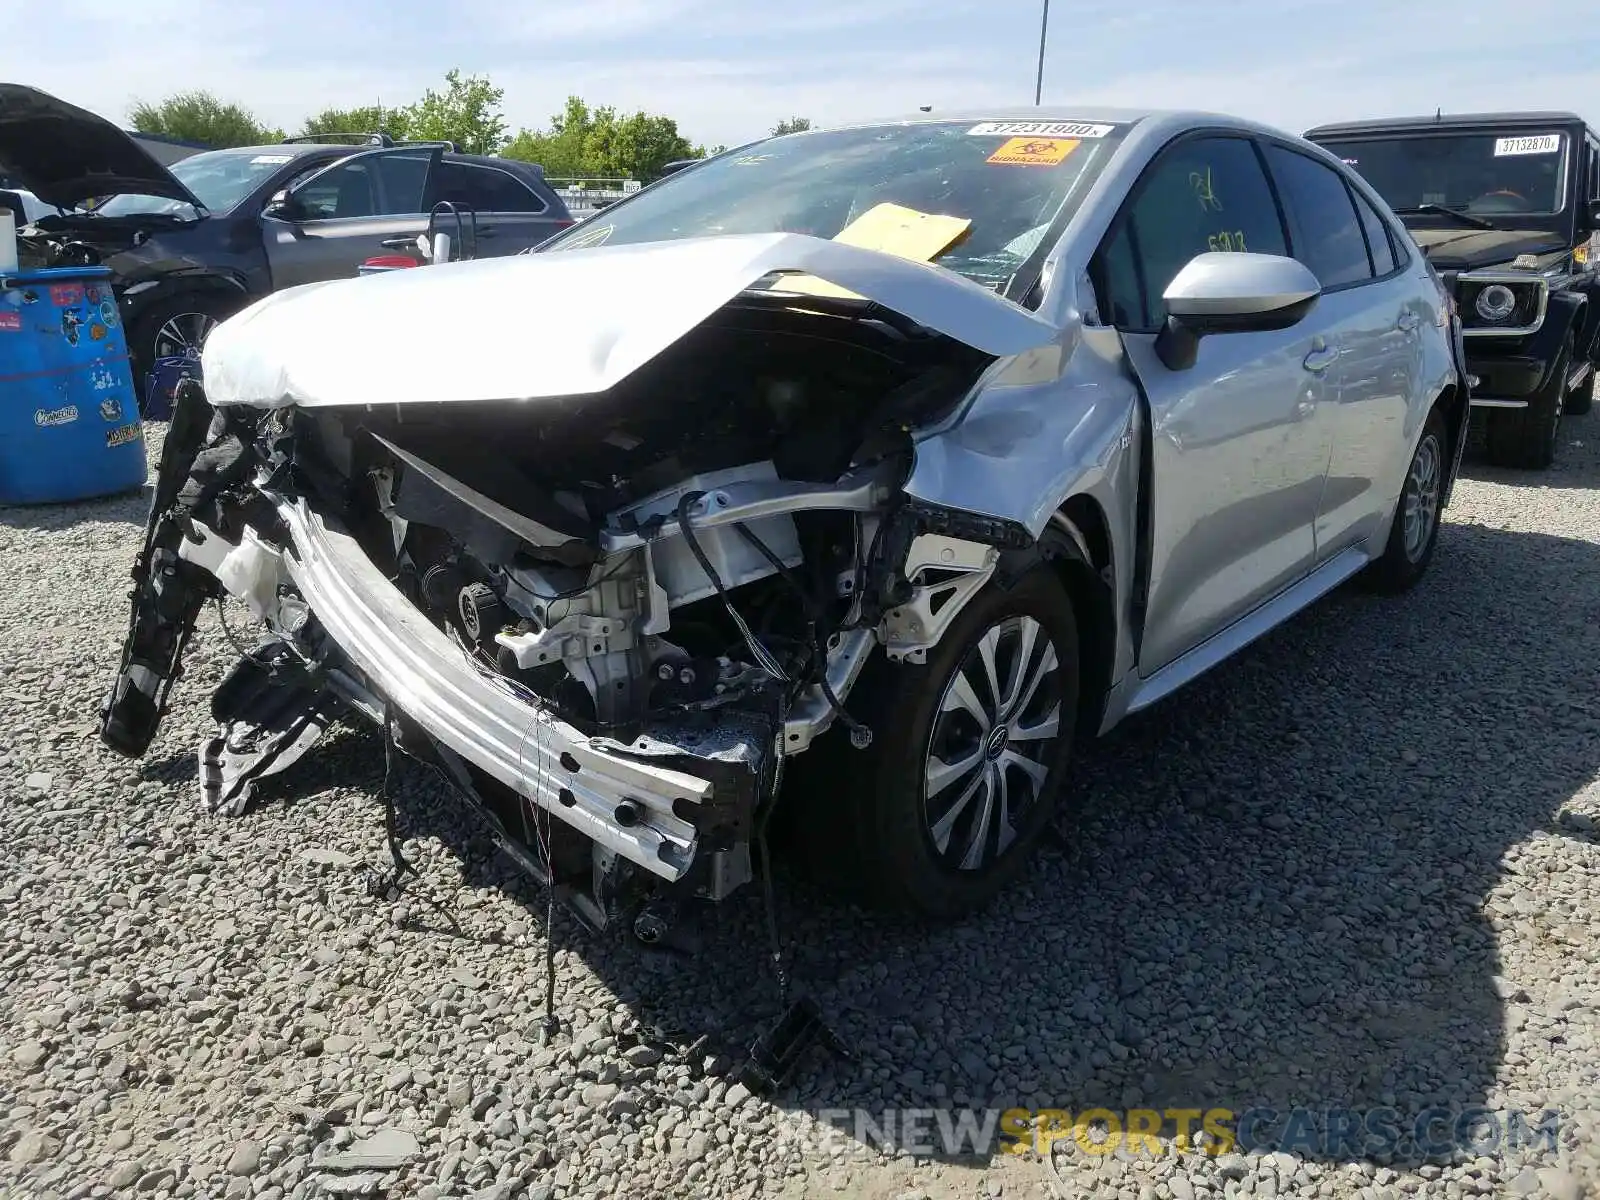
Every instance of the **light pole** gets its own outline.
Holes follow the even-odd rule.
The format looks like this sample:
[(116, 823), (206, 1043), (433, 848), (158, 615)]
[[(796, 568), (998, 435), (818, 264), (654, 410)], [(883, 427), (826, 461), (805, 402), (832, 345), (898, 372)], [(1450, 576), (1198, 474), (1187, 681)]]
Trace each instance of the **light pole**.
[(1042, 86), (1049, 8), (1049, 0), (1043, 0), (1040, 41), (1036, 85), (1035, 105), (1039, 106), (1042, 101)]

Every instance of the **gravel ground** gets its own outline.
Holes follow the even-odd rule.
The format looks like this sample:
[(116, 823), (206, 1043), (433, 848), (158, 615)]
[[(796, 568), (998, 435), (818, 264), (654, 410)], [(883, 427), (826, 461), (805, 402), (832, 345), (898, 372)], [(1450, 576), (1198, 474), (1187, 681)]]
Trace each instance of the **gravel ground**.
[[(0, 608), (0, 1195), (277, 1197), (828, 1196), (867, 1198), (1530, 1195), (1570, 1198), (1600, 1184), (1600, 942), (1590, 916), (1600, 858), (1600, 417), (1572, 422), (1558, 469), (1530, 479), (1468, 465), (1428, 580), (1399, 602), (1343, 592), (1095, 750), (1062, 843), (993, 914), (936, 933), (861, 915), (782, 876), (778, 899), (799, 986), (816, 997), (857, 1058), (815, 1057), (776, 1104), (753, 1098), (726, 1077), (731, 1058), (775, 1008), (757, 892), (738, 898), (688, 959), (588, 939), (561, 913), (554, 922), (561, 1034), (540, 1044), (546, 908), (418, 767), (399, 769), (401, 834), (421, 877), (397, 903), (367, 896), (363, 864), (385, 865), (379, 742), (365, 731), (343, 732), (264, 790), (256, 810), (239, 820), (208, 817), (196, 801), (192, 752), (205, 729), (204, 699), (232, 656), (209, 611), (163, 735), (144, 762), (129, 765), (98, 747), (94, 719), (124, 632), (125, 578), (143, 520), (143, 498), (0, 513), (0, 548), (11, 571)], [(1561, 1111), (1560, 1153), (1460, 1153), (1436, 1163), (1353, 1161), (1327, 1155), (1093, 1157), (1062, 1143), (1053, 1155), (941, 1161), (880, 1152), (846, 1135), (825, 1155), (807, 1139), (818, 1110), (844, 1108), (1391, 1106), (1410, 1113), (1432, 1105)]]

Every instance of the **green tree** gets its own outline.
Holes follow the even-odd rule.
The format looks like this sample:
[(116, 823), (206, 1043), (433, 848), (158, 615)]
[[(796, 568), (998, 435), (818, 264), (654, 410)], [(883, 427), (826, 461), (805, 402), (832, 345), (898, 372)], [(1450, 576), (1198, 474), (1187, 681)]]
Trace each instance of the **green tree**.
[(304, 137), (337, 133), (361, 133), (384, 132), (399, 140), (407, 136), (408, 112), (404, 109), (388, 109), (373, 105), (347, 109), (329, 108), (305, 120), (301, 132)]
[(196, 90), (175, 94), (156, 104), (142, 101), (136, 102), (130, 110), (130, 119), (136, 132), (172, 137), (203, 144), (214, 149), (282, 142), (283, 131), (265, 125), (239, 105), (223, 102), (209, 92)]
[(457, 68), (446, 73), (444, 91), (428, 90), (421, 100), (401, 111), (407, 137), (416, 140), (444, 140), (456, 143), (463, 152), (475, 154), (495, 154), (506, 142), (506, 126), (500, 106), (505, 89), (493, 86), (488, 78), (475, 76), (463, 77)]
[(778, 123), (771, 131), (772, 136), (778, 136), (807, 131), (813, 127), (809, 118), (803, 117), (792, 117)]
[(703, 152), (689, 142), (680, 134), (675, 120), (666, 116), (652, 115), (639, 111), (619, 122), (614, 121), (607, 162), (616, 169), (605, 172), (649, 182), (659, 177), (663, 166), (670, 161), (703, 156)]
[(592, 173), (585, 157), (585, 143), (594, 125), (594, 115), (580, 97), (570, 95), (562, 112), (554, 116), (548, 131), (522, 129), (507, 145), (501, 153), (506, 157), (539, 163), (549, 178), (577, 178)]
[(504, 155), (540, 163), (550, 178), (599, 177), (636, 179), (647, 183), (658, 177), (663, 166), (672, 160), (705, 156), (705, 150), (686, 141), (673, 119), (640, 111), (621, 117), (613, 107), (590, 108), (580, 97), (571, 96), (562, 112), (553, 117), (548, 131), (522, 129), (505, 148)]

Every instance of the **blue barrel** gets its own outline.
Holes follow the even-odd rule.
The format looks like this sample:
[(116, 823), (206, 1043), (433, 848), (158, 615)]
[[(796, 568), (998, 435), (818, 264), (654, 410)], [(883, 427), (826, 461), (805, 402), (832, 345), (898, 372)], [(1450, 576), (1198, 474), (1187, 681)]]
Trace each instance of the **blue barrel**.
[(118, 494), (142, 487), (148, 477), (144, 441), (125, 338), (107, 267), (72, 267), (15, 272), (0, 277), (0, 504), (56, 503)]

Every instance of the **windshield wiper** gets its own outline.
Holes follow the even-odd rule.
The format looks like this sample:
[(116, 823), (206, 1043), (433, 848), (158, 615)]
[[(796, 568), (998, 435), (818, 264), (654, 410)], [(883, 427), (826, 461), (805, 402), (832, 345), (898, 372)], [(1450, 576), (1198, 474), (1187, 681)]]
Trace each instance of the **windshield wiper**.
[(1440, 204), (1427, 203), (1411, 207), (1394, 209), (1395, 213), (1400, 216), (1423, 214), (1438, 215), (1452, 218), (1470, 227), (1487, 230), (1493, 230), (1497, 228), (1493, 223), (1484, 219), (1467, 213), (1461, 209), (1448, 207)]

